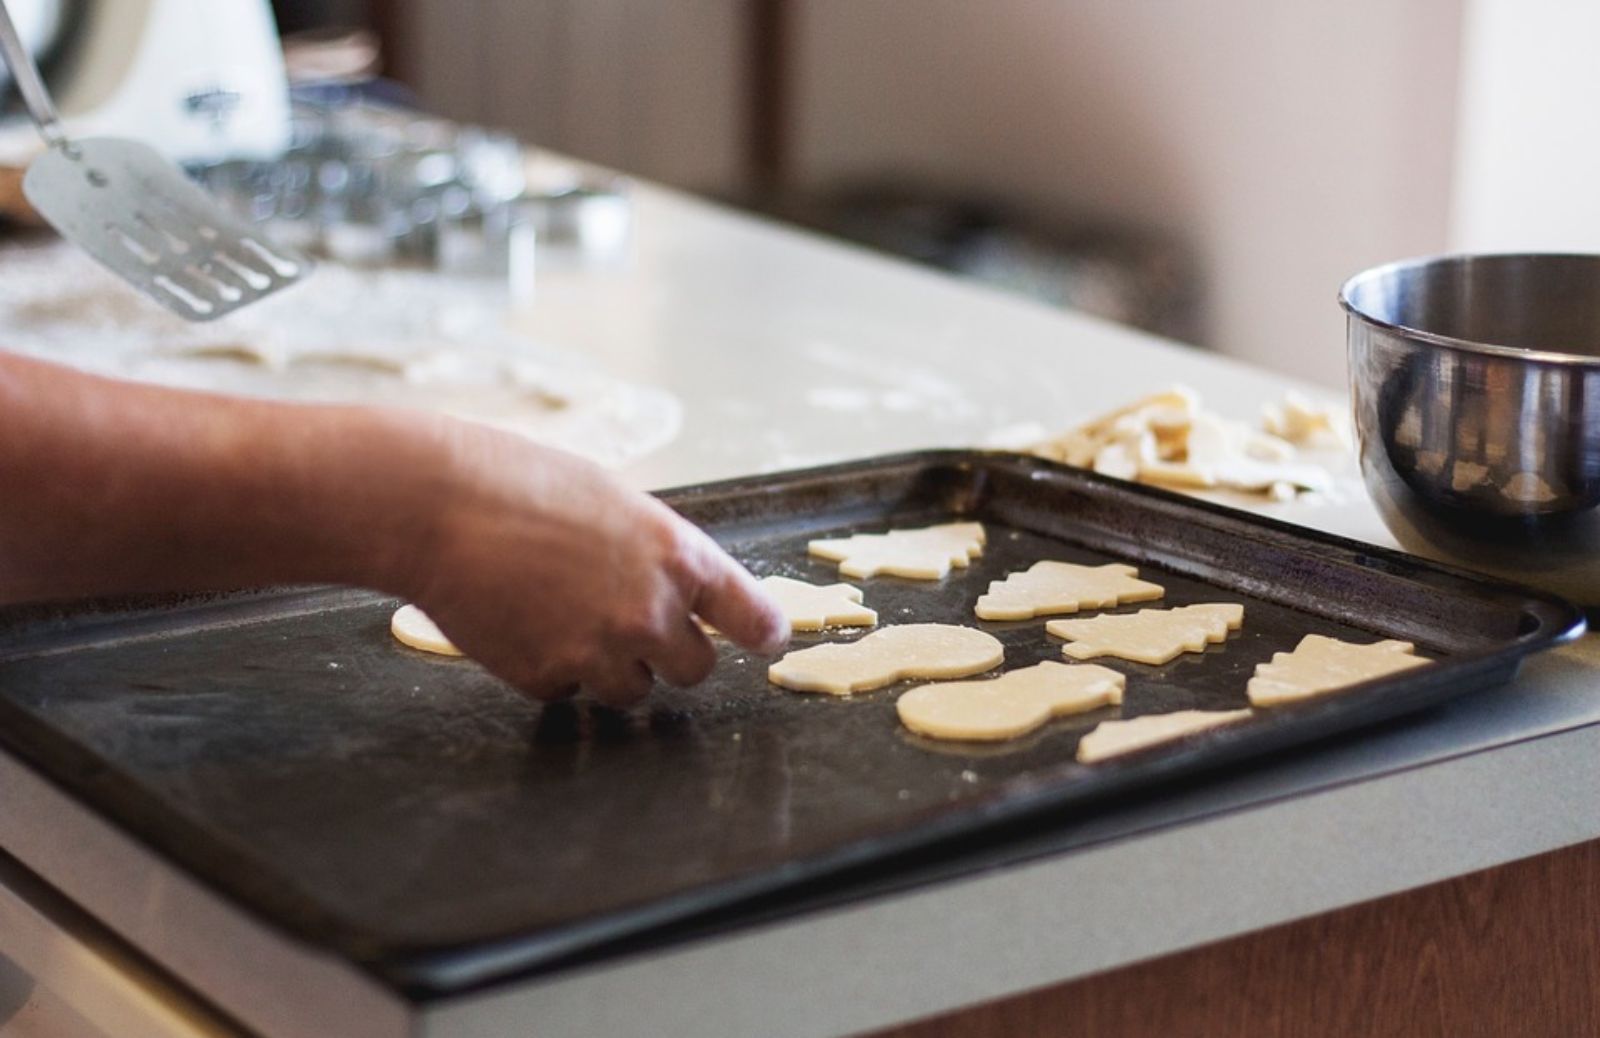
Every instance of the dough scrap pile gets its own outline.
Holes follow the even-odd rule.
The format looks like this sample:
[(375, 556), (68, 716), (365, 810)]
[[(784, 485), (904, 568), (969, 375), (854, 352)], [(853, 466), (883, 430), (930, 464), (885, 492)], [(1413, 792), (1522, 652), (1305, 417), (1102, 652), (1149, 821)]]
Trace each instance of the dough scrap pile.
[(449, 656), (463, 656), (462, 652), (444, 635), (433, 621), (418, 606), (407, 604), (400, 607), (392, 616), (390, 627), (393, 637), (403, 644), (420, 651)]
[(877, 612), (863, 604), (863, 591), (849, 584), (818, 585), (782, 576), (769, 576), (759, 581), (761, 587), (774, 598), (789, 621), (791, 628), (797, 631), (814, 631), (832, 627), (868, 627), (877, 625)]
[(994, 668), (1004, 660), (1003, 645), (991, 635), (976, 629), (954, 625), (925, 623), (885, 627), (853, 642), (820, 644), (789, 653), (769, 667), (768, 678), (774, 684), (796, 691), (844, 695), (879, 688), (907, 678), (944, 679), (967, 677)]
[(1102, 722), (1080, 740), (1075, 758), (1082, 763), (1094, 763), (1183, 738), (1192, 734), (1241, 721), (1253, 715), (1249, 708), (1229, 711), (1211, 711), (1189, 710), (1143, 716), (1131, 719)]
[(1158, 585), (1137, 579), (1138, 568), (1123, 564), (1088, 566), (1046, 560), (990, 584), (988, 591), (977, 600), (975, 612), (980, 619), (995, 621), (1027, 620), (1037, 616), (1076, 612), (1082, 609), (1107, 608), (1121, 604), (1156, 600), (1163, 596), (1165, 590)]
[(1293, 651), (1276, 653), (1268, 663), (1259, 664), (1246, 688), (1251, 702), (1256, 707), (1269, 707), (1302, 700), (1344, 688), (1365, 681), (1428, 664), (1430, 660), (1414, 654), (1414, 646), (1409, 642), (1389, 640), (1363, 645), (1310, 633), (1304, 637)]
[(985, 542), (985, 530), (980, 522), (963, 522), (937, 525), (920, 529), (896, 530), (881, 534), (859, 534), (844, 538), (813, 540), (808, 545), (808, 554), (839, 563), (842, 575), (859, 579), (887, 575), (926, 580), (938, 580), (946, 577), (952, 568), (966, 568), (972, 559), (981, 555)]
[(1171, 609), (1145, 609), (1133, 614), (1050, 621), (1045, 627), (1048, 634), (1072, 641), (1062, 648), (1066, 656), (1081, 660), (1107, 655), (1151, 665), (1165, 664), (1185, 652), (1202, 652), (1207, 645), (1224, 642), (1229, 631), (1239, 629), (1243, 620), (1244, 606), (1230, 603), (1195, 604)]
[(1331, 408), (1316, 404), (1299, 391), (1287, 390), (1280, 402), (1264, 405), (1262, 412), (1262, 426), (1265, 431), (1298, 447), (1345, 450), (1350, 446), (1350, 438), (1345, 418)]
[(967, 741), (994, 741), (1014, 738), (1040, 727), (1052, 718), (1121, 703), (1126, 678), (1119, 673), (1096, 665), (1077, 666), (1047, 661), (1034, 666), (1011, 671), (991, 680), (963, 681), (920, 686), (903, 694), (895, 704), (901, 723), (913, 732), (936, 739)]
[(1117, 477), (1175, 489), (1230, 489), (1263, 494), (1286, 501), (1302, 491), (1325, 491), (1333, 485), (1330, 474), (1320, 466), (1295, 462), (1298, 446), (1343, 446), (1337, 421), (1328, 409), (1318, 407), (1298, 394), (1289, 394), (1283, 403), (1269, 407), (1265, 416), (1266, 431), (1202, 410), (1198, 395), (1186, 387), (1175, 387), (1122, 407), (1030, 448), (1035, 455)]

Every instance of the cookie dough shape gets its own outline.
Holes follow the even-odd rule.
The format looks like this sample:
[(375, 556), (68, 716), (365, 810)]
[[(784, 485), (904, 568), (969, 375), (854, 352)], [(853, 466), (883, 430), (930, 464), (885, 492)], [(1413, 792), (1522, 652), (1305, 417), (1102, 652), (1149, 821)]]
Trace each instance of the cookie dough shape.
[(903, 694), (895, 705), (901, 721), (909, 730), (930, 738), (960, 741), (997, 741), (1019, 737), (1045, 724), (1049, 719), (1122, 703), (1125, 676), (1102, 666), (1043, 662), (1034, 666), (1015, 670), (991, 680), (949, 682), (920, 686)]
[(392, 616), (390, 627), (393, 637), (403, 644), (420, 651), (449, 656), (463, 656), (462, 652), (444, 635), (430, 617), (415, 605), (409, 604), (400, 607)]
[(1094, 763), (1183, 738), (1192, 734), (1239, 722), (1251, 716), (1251, 709), (1212, 711), (1191, 710), (1141, 716), (1133, 719), (1102, 722), (1080, 740), (1075, 756), (1080, 763)]
[(1138, 568), (1123, 564), (1088, 566), (1056, 561), (1039, 561), (1027, 570), (1013, 573), (1002, 580), (991, 582), (987, 593), (979, 597), (974, 609), (979, 619), (995, 621), (1027, 620), (1037, 616), (1076, 612), (1082, 609), (1106, 608), (1126, 603), (1156, 600), (1163, 596), (1165, 590), (1158, 585), (1137, 579)]
[(792, 629), (798, 631), (813, 631), (831, 627), (868, 627), (877, 625), (877, 612), (863, 605), (863, 591), (851, 585), (842, 583), (823, 586), (781, 576), (769, 576), (758, 582), (777, 602), (790, 623)]
[(1428, 664), (1430, 660), (1414, 654), (1414, 646), (1409, 642), (1389, 640), (1363, 645), (1308, 633), (1293, 651), (1275, 653), (1270, 662), (1259, 664), (1247, 687), (1250, 702), (1256, 707), (1269, 707), (1298, 701), (1341, 689), (1365, 681)]
[(1192, 605), (1170, 609), (1147, 609), (1128, 615), (1104, 615), (1090, 618), (1055, 620), (1046, 623), (1046, 633), (1070, 640), (1063, 648), (1064, 655), (1080, 660), (1109, 656), (1152, 665), (1165, 664), (1185, 652), (1201, 652), (1209, 644), (1224, 642), (1229, 631), (1239, 629), (1243, 619), (1243, 605), (1228, 603)]
[(916, 529), (890, 531), (882, 534), (858, 534), (847, 538), (814, 540), (808, 543), (808, 554), (839, 563), (840, 574), (860, 579), (881, 575), (892, 575), (914, 579), (937, 580), (944, 578), (952, 568), (964, 568), (983, 551), (985, 532), (981, 522), (945, 524)]
[(997, 638), (973, 628), (941, 624), (910, 624), (885, 627), (853, 642), (821, 644), (789, 653), (769, 667), (768, 676), (771, 683), (796, 691), (847, 695), (888, 685), (904, 678), (947, 679), (967, 677), (991, 669), (1003, 662), (1004, 650)]

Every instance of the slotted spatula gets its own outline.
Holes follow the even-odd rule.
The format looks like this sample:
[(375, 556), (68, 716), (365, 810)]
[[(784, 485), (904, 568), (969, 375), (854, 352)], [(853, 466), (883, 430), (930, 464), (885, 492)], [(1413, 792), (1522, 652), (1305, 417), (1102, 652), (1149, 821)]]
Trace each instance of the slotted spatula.
[(257, 230), (236, 219), (152, 148), (131, 140), (112, 138), (68, 139), (36, 65), (17, 32), (4, 1), (0, 0), (0, 48), (29, 112), (49, 149), (28, 166), (22, 189), (30, 204), (63, 236), (148, 297), (185, 318), (197, 321), (215, 319), (298, 280), (312, 269), (306, 257), (272, 244)]

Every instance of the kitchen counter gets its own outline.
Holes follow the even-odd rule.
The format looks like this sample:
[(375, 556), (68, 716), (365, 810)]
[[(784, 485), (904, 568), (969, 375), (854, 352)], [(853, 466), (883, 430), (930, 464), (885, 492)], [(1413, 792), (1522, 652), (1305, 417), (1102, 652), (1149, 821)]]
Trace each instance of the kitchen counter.
[[(869, 1030), (1179, 952), (1600, 837), (1600, 642), (1592, 638), (1531, 661), (1513, 685), (1371, 733), (1283, 756), (919, 867), (681, 935), (656, 947), (432, 1007), (419, 1021), (359, 985), (327, 982), (340, 968), (266, 933), (64, 799), (12, 759), (0, 765), (0, 957), (0, 1017), (22, 1034), (238, 1034), (238, 1019), (261, 1033), (487, 1035), (843, 1034)], [(620, 376), (670, 389), (684, 402), (685, 424), (673, 444), (623, 469), (637, 486), (655, 488), (904, 449), (1000, 442), (1033, 422), (1051, 430), (1178, 381), (1196, 388), (1212, 410), (1247, 419), (1293, 384), (1280, 376), (1083, 317), (1056, 311), (643, 185), (636, 191), (636, 261), (607, 271), (545, 270), (517, 325), (550, 346), (581, 353)], [(1275, 517), (1386, 545), (1391, 541), (1347, 470), (1335, 500), (1260, 506)], [(1341, 322), (1329, 288), (1328, 324)]]

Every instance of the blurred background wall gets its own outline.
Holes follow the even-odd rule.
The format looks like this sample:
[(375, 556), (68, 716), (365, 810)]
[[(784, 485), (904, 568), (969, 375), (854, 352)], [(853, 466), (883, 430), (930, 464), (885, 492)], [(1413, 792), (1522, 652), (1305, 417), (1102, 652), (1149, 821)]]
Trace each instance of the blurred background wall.
[(1593, 228), (1600, 204), (1586, 189), (1600, 169), (1600, 144), (1585, 144), (1586, 163), (1562, 165), (1575, 137), (1595, 138), (1574, 119), (1600, 91), (1600, 74), (1583, 50), (1600, 29), (1600, 7), (1557, 0), (1348, 0), (1336, 5), (1271, 0), (375, 0), (364, 0), (384, 29), (393, 69), (428, 106), (453, 117), (509, 127), (536, 143), (693, 190), (817, 222), (820, 201), (863, 186), (936, 202), (945, 239), (958, 202), (1072, 250), (1086, 228), (1135, 242), (1158, 242), (1189, 261), (1198, 294), (1192, 320), (1154, 326), (1212, 348), (1335, 385), (1343, 378), (1342, 319), (1333, 300), (1341, 279), (1370, 263), (1462, 245), (1531, 245), (1552, 237), (1576, 240), (1569, 196), (1581, 197)]
[(1206, 289), (1198, 338), (1217, 349), (1329, 381), (1343, 379), (1342, 322), (1333, 299), (1340, 281), (1363, 265), (1439, 246), (1446, 232), (1460, 4), (1455, 0), (1348, 0), (1335, 4), (1250, 0), (1096, 2), (915, 0), (809, 0), (798, 11), (795, 175), (809, 185), (890, 168), (926, 180), (1013, 200), (1036, 219), (1108, 222), (1169, 234), (1193, 250)]
[(1468, 4), (1463, 44), (1458, 151), (1452, 195), (1451, 247), (1465, 250), (1559, 250), (1600, 252), (1600, 133), (1594, 132), (1596, 108), (1600, 108), (1600, 62), (1595, 59), (1595, 43), (1600, 40), (1600, 4), (1562, 0), (1475, 0)]

